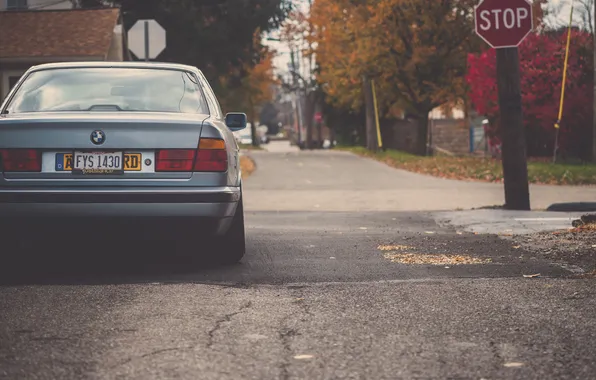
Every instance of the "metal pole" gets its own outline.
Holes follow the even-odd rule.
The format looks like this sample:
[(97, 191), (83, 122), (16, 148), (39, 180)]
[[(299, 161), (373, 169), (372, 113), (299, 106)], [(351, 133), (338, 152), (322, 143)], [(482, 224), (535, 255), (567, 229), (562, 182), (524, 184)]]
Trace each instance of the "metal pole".
[(503, 48), (497, 49), (497, 70), (498, 94), (502, 140), (502, 159), (505, 195), (505, 208), (512, 210), (530, 210), (530, 202), (527, 167), (525, 132), (523, 119), (520, 78), (520, 68), (518, 47), (513, 48)]
[(371, 82), (373, 101), (374, 107), (375, 123), (378, 142), (378, 148), (381, 149), (383, 148), (382, 139), (380, 128), (379, 116), (376, 92), (374, 79), (372, 79)]
[(558, 117), (557, 121), (555, 124), (556, 131), (554, 151), (553, 154), (553, 163), (556, 163), (557, 154), (558, 148), (558, 139), (560, 131), (560, 125), (562, 120), (563, 114), (564, 103), (567, 74), (569, 54), (572, 27), (573, 17), (574, 4), (572, 0), (571, 6), (570, 19), (569, 23), (565, 55), (564, 63), (562, 84)]
[(149, 61), (149, 23), (150, 22), (146, 21), (144, 23), (144, 28), (145, 40), (144, 38), (145, 46), (145, 61)]

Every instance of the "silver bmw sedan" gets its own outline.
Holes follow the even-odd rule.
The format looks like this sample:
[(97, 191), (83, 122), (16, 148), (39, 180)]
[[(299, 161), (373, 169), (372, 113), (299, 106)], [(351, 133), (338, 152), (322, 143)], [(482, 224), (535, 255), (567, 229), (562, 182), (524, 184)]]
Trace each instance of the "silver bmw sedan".
[(0, 107), (0, 220), (10, 224), (11, 220), (48, 220), (54, 217), (88, 220), (102, 220), (152, 218), (165, 224), (177, 219), (183, 219), (218, 242), (217, 256), (229, 264), (239, 261), (245, 253), (245, 240), (239, 148), (232, 132), (246, 128), (246, 115), (242, 113), (223, 114), (215, 94), (202, 72), (194, 67), (170, 63), (108, 62), (77, 62), (39, 65), (29, 69), (9, 93)]

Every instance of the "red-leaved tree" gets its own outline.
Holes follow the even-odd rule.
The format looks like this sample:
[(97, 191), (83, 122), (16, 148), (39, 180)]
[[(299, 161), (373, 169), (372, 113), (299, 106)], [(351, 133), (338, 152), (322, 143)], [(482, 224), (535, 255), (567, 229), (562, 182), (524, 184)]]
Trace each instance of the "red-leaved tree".
[[(519, 47), (522, 101), (529, 155), (540, 156), (551, 154), (554, 146), (555, 124), (558, 118), (567, 32), (563, 30), (530, 35)], [(572, 30), (564, 107), (559, 140), (560, 153), (582, 157), (589, 152), (589, 139), (592, 120), (593, 74), (592, 36), (585, 31)], [(491, 122), (489, 134), (495, 141), (499, 141), (500, 133), (498, 119), (499, 113), (496, 74), (496, 50), (490, 49), (478, 55), (469, 55), (468, 62), (467, 82), (470, 87), (470, 98), (477, 112), (488, 117)]]

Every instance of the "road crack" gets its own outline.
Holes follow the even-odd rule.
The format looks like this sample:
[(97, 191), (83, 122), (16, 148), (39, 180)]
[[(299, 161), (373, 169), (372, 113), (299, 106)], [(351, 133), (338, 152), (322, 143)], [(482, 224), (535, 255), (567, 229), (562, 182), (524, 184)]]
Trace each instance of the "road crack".
[[(285, 380), (289, 379), (290, 375), (289, 376), (290, 356), (292, 355), (292, 351), (290, 341), (293, 336), (299, 335), (297, 330), (290, 328), (286, 327), (282, 327), (278, 333), (278, 336), (282, 344), (284, 354), (284, 358), (279, 366), (280, 372), (280, 379)], [(290, 317), (288, 316), (286, 320)]]
[(175, 347), (159, 349), (143, 354), (139, 356), (130, 357), (122, 361), (111, 367), (112, 370), (116, 368), (130, 363), (136, 360), (143, 359), (149, 357), (159, 355), (168, 352), (174, 351), (178, 351), (191, 350), (195, 348), (195, 346), (185, 346), (181, 347)]
[(215, 342), (215, 335), (221, 328), (224, 323), (231, 321), (231, 318), (243, 312), (252, 306), (252, 302), (248, 301), (243, 305), (235, 312), (227, 314), (216, 320), (214, 325), (212, 329), (208, 333), (208, 340), (206, 346), (209, 349), (211, 349)]
[[(305, 295), (303, 291), (299, 291), (294, 293), (295, 300), (291, 303), (297, 306), (299, 312), (288, 314), (281, 322), (281, 326), (278, 332), (278, 337), (282, 345), (283, 353), (283, 358), (278, 367), (280, 372), (280, 379), (285, 380), (290, 379), (290, 373), (289, 369), (293, 355), (293, 351), (291, 345), (291, 340), (295, 337), (300, 335), (299, 329), (288, 326), (288, 321), (294, 316), (296, 323), (305, 322), (310, 318), (315, 316), (306, 300)], [(306, 287), (304, 286), (287, 287), (292, 290), (300, 290)]]

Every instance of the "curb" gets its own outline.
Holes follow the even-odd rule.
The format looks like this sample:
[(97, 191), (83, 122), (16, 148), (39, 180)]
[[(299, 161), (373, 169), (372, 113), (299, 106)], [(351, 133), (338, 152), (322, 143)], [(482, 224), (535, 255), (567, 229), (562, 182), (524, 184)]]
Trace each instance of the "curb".
[(572, 202), (568, 203), (558, 203), (550, 205), (545, 211), (569, 212), (596, 212), (596, 202)]

